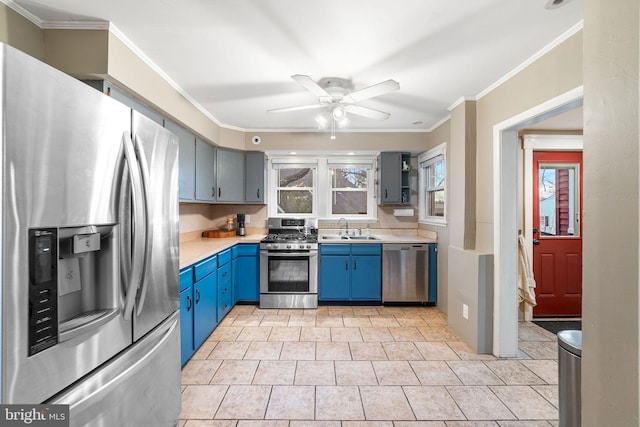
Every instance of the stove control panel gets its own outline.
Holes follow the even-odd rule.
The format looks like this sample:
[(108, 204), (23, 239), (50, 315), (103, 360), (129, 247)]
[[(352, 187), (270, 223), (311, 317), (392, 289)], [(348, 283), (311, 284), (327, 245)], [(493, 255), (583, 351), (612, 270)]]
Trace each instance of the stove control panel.
[(301, 250), (309, 251), (310, 250), (317, 250), (318, 248), (317, 243), (299, 243), (297, 242), (293, 243), (281, 242), (279, 243), (261, 243), (260, 247), (261, 249), (272, 250), (284, 251)]

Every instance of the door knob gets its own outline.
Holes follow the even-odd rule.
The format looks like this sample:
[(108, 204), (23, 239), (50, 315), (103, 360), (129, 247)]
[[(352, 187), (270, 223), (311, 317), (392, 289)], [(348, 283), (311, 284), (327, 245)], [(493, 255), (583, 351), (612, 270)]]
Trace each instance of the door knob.
[(534, 239), (532, 243), (534, 244), (532, 245), (540, 245), (540, 240), (536, 239)]

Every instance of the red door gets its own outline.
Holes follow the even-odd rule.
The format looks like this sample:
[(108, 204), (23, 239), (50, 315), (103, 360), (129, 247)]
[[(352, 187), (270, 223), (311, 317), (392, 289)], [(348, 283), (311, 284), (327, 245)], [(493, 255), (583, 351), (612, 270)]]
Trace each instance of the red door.
[(582, 299), (582, 230), (581, 226), (582, 186), (582, 152), (534, 152), (533, 157), (533, 221), (534, 235), (533, 258), (533, 270), (536, 283), (536, 297), (537, 303), (533, 311), (534, 316), (580, 316)]

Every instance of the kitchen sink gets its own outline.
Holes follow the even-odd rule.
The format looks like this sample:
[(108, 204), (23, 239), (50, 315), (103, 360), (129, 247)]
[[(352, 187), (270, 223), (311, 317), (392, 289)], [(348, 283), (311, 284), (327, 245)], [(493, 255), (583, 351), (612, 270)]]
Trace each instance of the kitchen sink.
[(375, 236), (358, 236), (336, 235), (323, 235), (321, 238), (324, 240), (381, 240), (379, 237)]

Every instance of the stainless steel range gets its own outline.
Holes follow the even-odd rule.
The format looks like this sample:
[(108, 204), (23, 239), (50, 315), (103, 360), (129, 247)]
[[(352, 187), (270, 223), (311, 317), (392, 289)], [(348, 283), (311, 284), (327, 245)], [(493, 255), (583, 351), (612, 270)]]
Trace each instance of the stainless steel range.
[(269, 218), (267, 222), (269, 235), (260, 242), (260, 308), (316, 308), (318, 304), (318, 263), (317, 220), (310, 218)]

